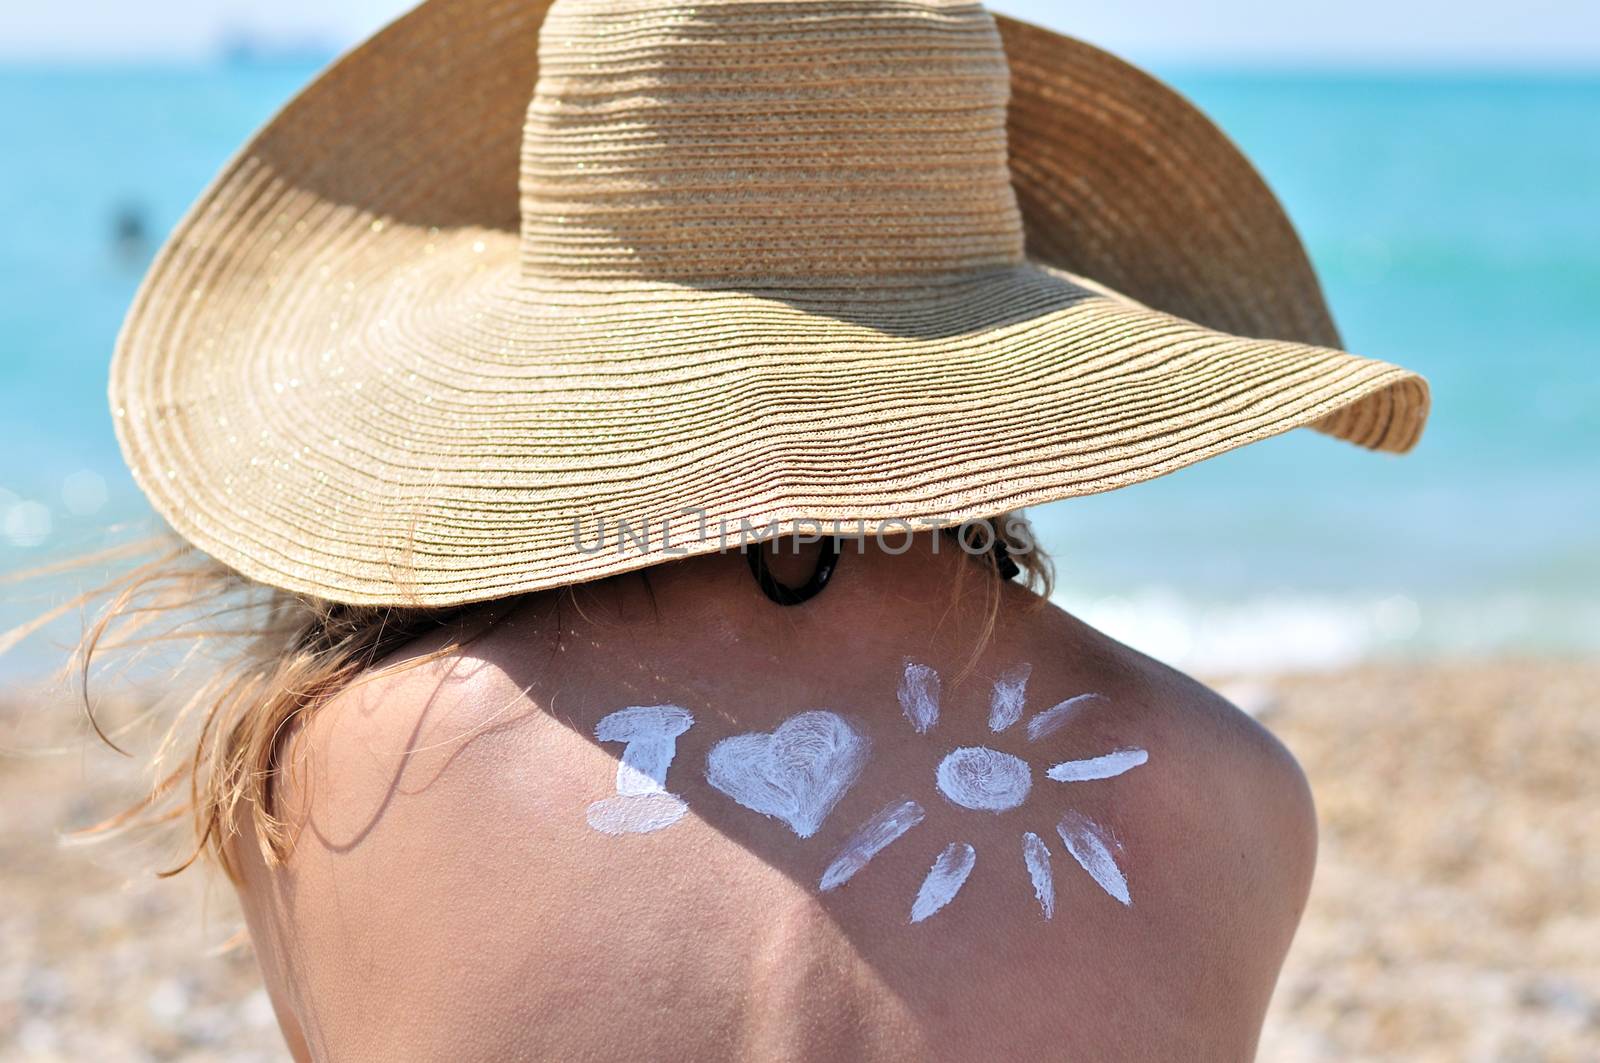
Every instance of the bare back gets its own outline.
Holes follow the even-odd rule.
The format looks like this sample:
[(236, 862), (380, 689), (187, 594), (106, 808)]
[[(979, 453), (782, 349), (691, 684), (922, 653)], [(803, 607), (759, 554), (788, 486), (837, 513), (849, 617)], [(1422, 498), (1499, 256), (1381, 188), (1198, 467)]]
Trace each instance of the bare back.
[(737, 554), (691, 562), (586, 590), (525, 601), (459, 653), (356, 686), (325, 707), (292, 739), (278, 797), (300, 836), (286, 867), (269, 871), (241, 838), (245, 905), (270, 989), (298, 1054), (333, 1059), (1248, 1059), (1309, 885), (1316, 838), (1309, 797), (1294, 761), (1260, 728), (1206, 690), (1007, 586), (992, 637), (982, 643), (984, 587), (953, 599), (952, 586), (970, 560), (919, 549), (903, 557), (847, 552), (829, 590), (803, 608), (779, 609), (760, 596)]

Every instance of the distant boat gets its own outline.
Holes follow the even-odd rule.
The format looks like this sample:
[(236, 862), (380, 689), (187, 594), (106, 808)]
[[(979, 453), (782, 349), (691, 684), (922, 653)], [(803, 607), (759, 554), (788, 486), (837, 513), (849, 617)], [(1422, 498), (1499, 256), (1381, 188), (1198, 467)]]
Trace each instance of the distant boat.
[(119, 265), (127, 269), (141, 268), (147, 264), (151, 251), (151, 236), (146, 210), (139, 202), (127, 201), (116, 206), (111, 217), (109, 241), (113, 256)]
[(302, 36), (268, 36), (241, 28), (226, 31), (219, 41), (217, 52), (222, 64), (231, 67), (297, 66), (325, 64), (338, 54), (339, 46), (326, 38), (310, 34)]

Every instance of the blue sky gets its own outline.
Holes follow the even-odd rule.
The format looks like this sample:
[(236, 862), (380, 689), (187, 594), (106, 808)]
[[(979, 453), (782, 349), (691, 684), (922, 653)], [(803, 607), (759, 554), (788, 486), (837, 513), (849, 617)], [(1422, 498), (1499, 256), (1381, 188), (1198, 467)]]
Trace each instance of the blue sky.
[[(1051, 0), (995, 0), (990, 6), (1069, 32), (1137, 60), (1243, 61), (1279, 65), (1290, 63), (1600, 68), (1600, 4), (1593, 0), (1526, 0), (1512, 5), (1499, 0), (1343, 0), (1337, 3), (1271, 2), (1264, 0), (1120, 0), (1090, 5)], [(293, 41), (312, 39), (342, 48), (409, 6), (407, 0), (73, 0), (51, 3), (20, 1), (0, 4), (0, 57), (30, 59), (191, 57), (207, 55), (230, 29), (245, 28), (267, 37)]]

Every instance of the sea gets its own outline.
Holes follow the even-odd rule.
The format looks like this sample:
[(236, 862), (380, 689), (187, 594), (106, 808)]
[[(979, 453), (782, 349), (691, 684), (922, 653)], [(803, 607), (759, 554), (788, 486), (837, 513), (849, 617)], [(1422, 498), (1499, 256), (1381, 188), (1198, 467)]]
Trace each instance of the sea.
[[(1371, 659), (1600, 652), (1600, 75), (1173, 68), (1156, 71), (1205, 109), (1257, 163), (1304, 236), (1350, 350), (1414, 367), (1432, 381), (1435, 414), (1420, 448), (1404, 459), (1374, 455), (1309, 432), (1289, 433), (1144, 485), (1040, 508), (1032, 514), (1058, 569), (1058, 601), (1090, 622), (1171, 663), (1207, 674), (1333, 668)], [(148, 520), (148, 511), (120, 462), (103, 388), (114, 336), (153, 248), (242, 141), (316, 71), (312, 63), (220, 62), (185, 66), (0, 66), (0, 575), (22, 571), (106, 542), (108, 529)], [(61, 592), (0, 581), (0, 634)], [(51, 657), (50, 648), (0, 662), (0, 676), (24, 673)]]

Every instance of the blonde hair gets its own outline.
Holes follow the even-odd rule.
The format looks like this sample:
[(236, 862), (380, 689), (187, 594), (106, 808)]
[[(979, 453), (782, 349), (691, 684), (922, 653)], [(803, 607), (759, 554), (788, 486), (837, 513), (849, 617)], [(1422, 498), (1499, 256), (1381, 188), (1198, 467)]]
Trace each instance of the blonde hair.
[[(205, 674), (192, 690), (182, 692), (151, 758), (151, 789), (141, 801), (89, 831), (105, 835), (189, 818), (194, 833), (182, 861), (159, 874), (175, 875), (207, 855), (236, 877), (229, 844), (247, 817), (265, 861), (281, 862), (292, 846), (291, 832), (275, 811), (271, 795), (287, 733), (398, 648), (445, 627), (457, 629), (444, 646), (407, 663), (406, 668), (454, 654), (497, 624), (472, 606), (438, 609), (342, 605), (252, 582), (169, 533), (84, 562), (141, 558), (120, 576), (26, 626), (30, 631), (62, 613), (104, 599), (67, 666), (77, 673), (84, 709), (97, 735), (114, 748), (121, 748), (100, 723), (90, 677), (108, 657), (176, 646), (183, 661), (202, 658)], [(1054, 573), (1021, 514), (1010, 514), (991, 525), (995, 538), (1004, 543), (1040, 603), (1048, 597)], [(951, 613), (970, 591), (971, 574), (985, 574), (981, 625), (964, 678), (993, 634), (1003, 599), (995, 554), (984, 553), (985, 565), (960, 567), (951, 600)], [(0, 645), (15, 644), (21, 628)], [(572, 587), (546, 593), (572, 595)]]

